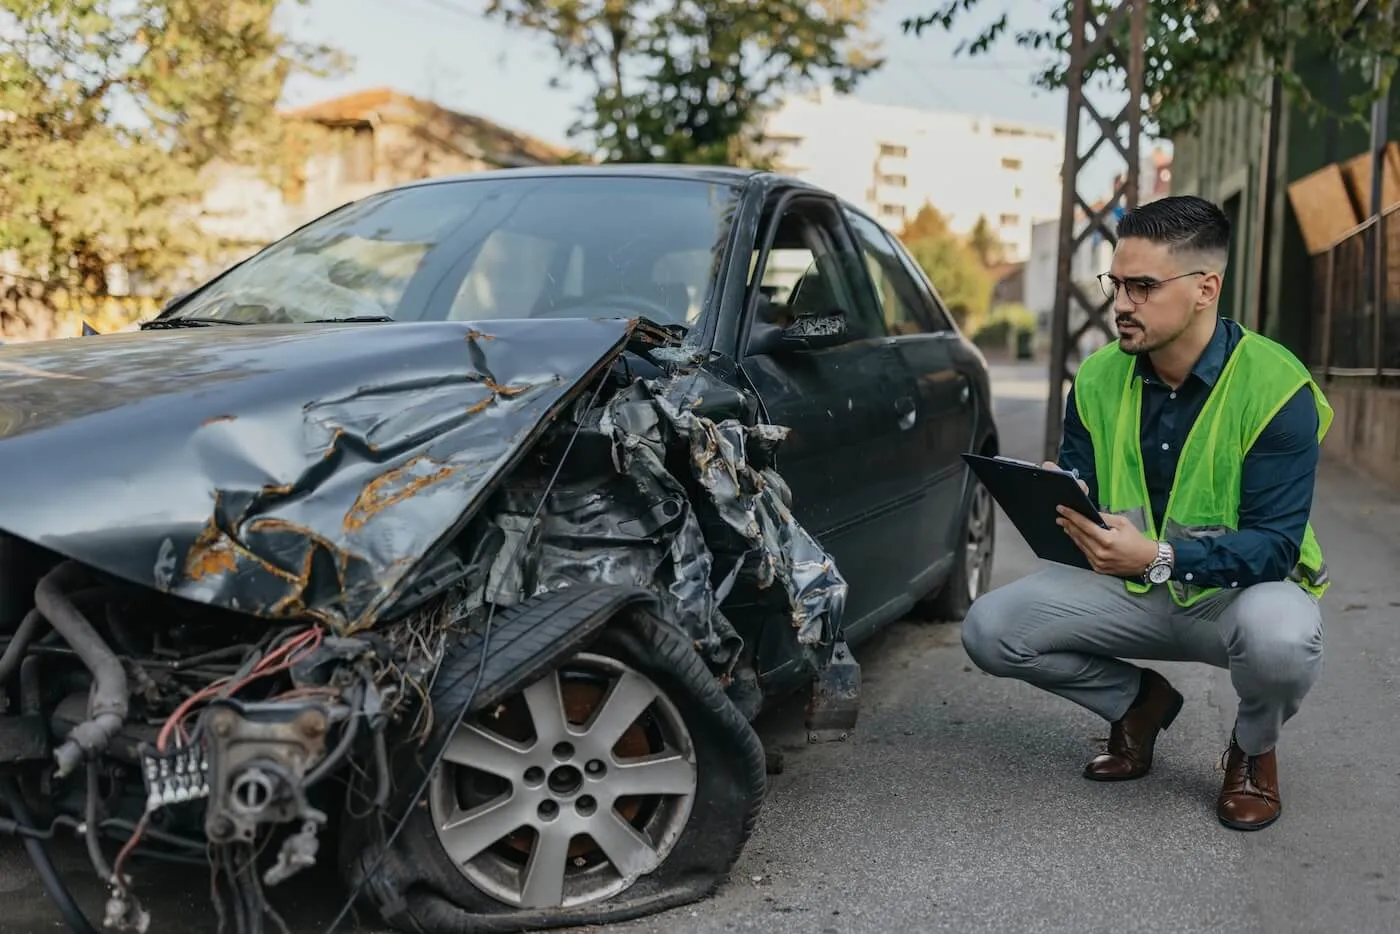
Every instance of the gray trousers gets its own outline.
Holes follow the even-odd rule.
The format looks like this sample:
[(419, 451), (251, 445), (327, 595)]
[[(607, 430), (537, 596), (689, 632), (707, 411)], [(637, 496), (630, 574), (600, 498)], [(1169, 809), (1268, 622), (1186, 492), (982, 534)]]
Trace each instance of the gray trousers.
[(1236, 724), (1236, 740), (1246, 754), (1257, 755), (1274, 748), (1284, 723), (1296, 713), (1318, 675), (1322, 657), (1322, 622), (1317, 600), (1292, 582), (1269, 582), (1235, 590), (1222, 590), (1189, 608), (1180, 608), (1162, 586), (1144, 595), (1129, 594), (1120, 579), (1057, 564), (1048, 569), (987, 592), (974, 602), (962, 626), (962, 642), (970, 658), (988, 674), (1022, 680), (1079, 704), (1109, 721), (1120, 719), (1138, 694), (1140, 669), (1120, 659), (1192, 661), (1227, 669), (1239, 700)]

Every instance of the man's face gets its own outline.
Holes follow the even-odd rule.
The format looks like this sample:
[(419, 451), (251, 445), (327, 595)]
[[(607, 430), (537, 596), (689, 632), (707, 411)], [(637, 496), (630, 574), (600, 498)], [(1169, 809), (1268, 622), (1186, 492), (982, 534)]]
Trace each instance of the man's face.
[(1109, 273), (1109, 285), (1118, 284), (1112, 307), (1121, 351), (1136, 355), (1150, 353), (1168, 345), (1188, 329), (1199, 311), (1212, 305), (1218, 290), (1219, 276), (1215, 273), (1197, 274), (1206, 270), (1192, 254), (1173, 254), (1168, 246), (1139, 238), (1123, 238), (1117, 245)]

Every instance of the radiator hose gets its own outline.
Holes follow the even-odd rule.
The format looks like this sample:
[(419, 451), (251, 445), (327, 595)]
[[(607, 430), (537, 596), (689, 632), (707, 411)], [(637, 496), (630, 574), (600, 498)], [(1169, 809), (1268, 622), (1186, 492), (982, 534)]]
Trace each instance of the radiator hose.
[(122, 726), (128, 713), (129, 691), (125, 669), (118, 658), (65, 593), (80, 583), (85, 573), (82, 565), (66, 561), (44, 576), (35, 590), (35, 606), (69, 645), (92, 674), (94, 681), (89, 707), (89, 719), (73, 728), (62, 745), (54, 753), (59, 778), (71, 774), (89, 755), (102, 751)]

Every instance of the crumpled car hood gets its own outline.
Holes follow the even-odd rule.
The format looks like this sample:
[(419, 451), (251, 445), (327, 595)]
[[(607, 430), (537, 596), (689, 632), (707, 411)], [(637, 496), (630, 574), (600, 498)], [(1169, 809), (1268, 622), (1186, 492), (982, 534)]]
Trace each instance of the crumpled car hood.
[(635, 321), (571, 319), (357, 325), (227, 326), (91, 337), (0, 347), (0, 529), (117, 576), (192, 600), (269, 618), (310, 614), (343, 633), (367, 626), (397, 598), (399, 586), (594, 374), (610, 363), (640, 326)]

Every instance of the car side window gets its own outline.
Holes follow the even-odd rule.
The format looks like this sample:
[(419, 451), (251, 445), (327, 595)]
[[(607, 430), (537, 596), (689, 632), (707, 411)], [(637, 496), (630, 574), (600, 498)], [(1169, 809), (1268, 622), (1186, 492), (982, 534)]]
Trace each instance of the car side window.
[(860, 244), (872, 283), (881, 306), (886, 327), (891, 335), (903, 335), (927, 333), (935, 331), (918, 283), (909, 277), (885, 231), (871, 220), (855, 212), (846, 212)]
[(885, 236), (909, 277), (919, 286), (919, 292), (927, 298), (924, 305), (932, 322), (934, 333), (957, 331), (951, 316), (937, 294), (936, 287), (898, 239), (887, 232)]
[(756, 248), (751, 264), (749, 289), (759, 291), (755, 320), (786, 327), (799, 317), (844, 313), (851, 341), (888, 334), (878, 308), (873, 303), (861, 266), (864, 258), (846, 234), (835, 205), (819, 199), (802, 198), (786, 203), (777, 219), (774, 239), (762, 269), (756, 268), (762, 253)]

